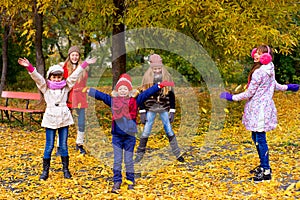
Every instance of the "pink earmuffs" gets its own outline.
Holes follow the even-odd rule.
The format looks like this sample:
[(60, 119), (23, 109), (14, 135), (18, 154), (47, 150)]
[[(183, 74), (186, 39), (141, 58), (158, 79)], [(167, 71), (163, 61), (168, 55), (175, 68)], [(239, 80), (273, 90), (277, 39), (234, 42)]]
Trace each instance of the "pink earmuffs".
[[(272, 60), (272, 56), (270, 54), (270, 49), (268, 45), (267, 47), (268, 51), (267, 53), (263, 53), (260, 57), (260, 63), (264, 65), (265, 65), (269, 64)], [(251, 57), (254, 58), (254, 54), (256, 53), (257, 49), (258, 48), (254, 48), (251, 52)]]

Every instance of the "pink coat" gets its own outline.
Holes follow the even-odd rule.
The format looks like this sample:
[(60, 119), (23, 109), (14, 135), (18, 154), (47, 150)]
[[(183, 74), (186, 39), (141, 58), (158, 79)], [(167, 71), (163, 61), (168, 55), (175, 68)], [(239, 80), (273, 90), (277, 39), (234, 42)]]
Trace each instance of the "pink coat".
[(252, 78), (247, 90), (243, 93), (237, 94), (232, 97), (233, 101), (247, 100), (245, 105), (243, 119), (242, 121), (245, 126), (247, 130), (261, 132), (266, 132), (274, 129), (277, 125), (277, 111), (273, 99), (273, 95), (275, 90), (279, 90), (283, 91), (287, 90), (287, 85), (282, 85), (277, 83), (275, 79), (275, 75), (274, 66), (272, 62), (267, 65), (263, 65), (252, 74)]

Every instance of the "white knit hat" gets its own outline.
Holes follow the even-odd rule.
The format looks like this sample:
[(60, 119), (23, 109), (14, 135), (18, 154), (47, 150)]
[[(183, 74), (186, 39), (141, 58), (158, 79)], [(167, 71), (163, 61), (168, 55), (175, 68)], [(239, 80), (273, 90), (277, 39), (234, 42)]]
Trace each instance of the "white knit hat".
[(50, 75), (51, 74), (55, 72), (61, 72), (63, 75), (64, 72), (63, 67), (59, 65), (54, 65), (50, 67), (47, 72), (47, 78), (51, 78), (49, 77)]

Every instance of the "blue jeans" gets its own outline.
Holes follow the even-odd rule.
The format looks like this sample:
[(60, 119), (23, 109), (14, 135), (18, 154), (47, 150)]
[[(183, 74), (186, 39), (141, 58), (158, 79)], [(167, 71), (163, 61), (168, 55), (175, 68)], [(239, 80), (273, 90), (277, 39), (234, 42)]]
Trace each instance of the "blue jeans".
[(114, 172), (113, 181), (116, 182), (122, 182), (122, 172), (123, 154), (124, 156), (124, 160), (126, 171), (126, 179), (132, 182), (133, 183), (135, 182), (134, 173), (134, 168), (133, 153), (136, 141), (136, 140), (135, 136), (127, 135), (116, 135), (114, 134), (112, 138), (112, 142), (113, 146), (114, 155), (113, 174)]
[(269, 154), (268, 147), (266, 139), (266, 133), (264, 132), (252, 132), (252, 139), (254, 143), (256, 146), (260, 160), (260, 166), (265, 169), (270, 169), (269, 158)]
[(83, 132), (85, 131), (85, 108), (82, 108), (78, 109), (80, 108), (75, 108), (75, 110), (78, 116), (78, 131)]
[[(157, 112), (147, 111), (146, 118), (146, 123), (144, 127), (143, 133), (142, 133), (141, 137), (149, 137), (151, 133), (152, 128)], [(169, 137), (174, 135), (174, 133), (172, 129), (171, 124), (169, 120), (169, 115), (167, 111), (163, 111), (165, 112), (157, 113), (159, 114), (163, 124), (164, 129), (166, 133)]]
[(54, 147), (54, 143), (56, 134), (56, 130), (58, 130), (59, 141), (60, 153), (62, 157), (68, 156), (68, 148), (67, 144), (68, 134), (68, 126), (64, 127), (63, 127), (56, 129), (54, 129), (46, 128), (46, 141), (44, 153), (44, 158), (46, 159), (51, 158), (51, 154)]

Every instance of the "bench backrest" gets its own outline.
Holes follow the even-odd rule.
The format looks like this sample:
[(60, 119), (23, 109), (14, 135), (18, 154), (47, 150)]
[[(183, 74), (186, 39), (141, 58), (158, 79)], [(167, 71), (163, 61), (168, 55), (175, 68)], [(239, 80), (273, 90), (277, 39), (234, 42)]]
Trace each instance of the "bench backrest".
[(41, 95), (40, 93), (28, 92), (23, 92), (7, 91), (2, 91), (1, 97), (4, 98), (13, 98), (29, 100), (39, 100), (41, 99)]

